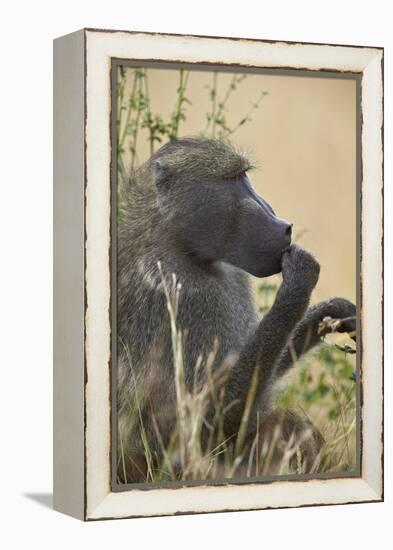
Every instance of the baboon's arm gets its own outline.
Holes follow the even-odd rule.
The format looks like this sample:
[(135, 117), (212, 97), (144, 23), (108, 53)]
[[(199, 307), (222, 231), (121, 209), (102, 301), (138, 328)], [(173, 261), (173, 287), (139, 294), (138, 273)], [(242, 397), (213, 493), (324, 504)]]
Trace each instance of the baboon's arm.
[(283, 282), (279, 290), (273, 306), (260, 322), (256, 330), (241, 352), (238, 361), (232, 369), (225, 388), (225, 398), (228, 408), (226, 419), (229, 431), (236, 433), (244, 410), (248, 395), (252, 392), (254, 403), (269, 384), (274, 371), (274, 367), (292, 332), (297, 324), (303, 316), (308, 306), (311, 293), (318, 279), (319, 271), (319, 265), (313, 256), (298, 246), (292, 245), (288, 251), (284, 253), (282, 264)]
[(356, 306), (348, 300), (341, 298), (335, 298), (321, 302), (309, 308), (302, 319), (296, 326), (288, 344), (279, 357), (274, 372), (274, 378), (277, 378), (285, 374), (298, 358), (320, 342), (320, 338), (332, 331), (343, 332), (349, 332), (354, 338), (356, 329)]

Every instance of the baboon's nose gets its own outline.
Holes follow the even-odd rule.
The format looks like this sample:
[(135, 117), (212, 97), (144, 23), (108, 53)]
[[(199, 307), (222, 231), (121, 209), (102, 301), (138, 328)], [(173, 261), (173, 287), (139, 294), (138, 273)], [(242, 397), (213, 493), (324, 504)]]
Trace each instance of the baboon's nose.
[(276, 219), (279, 224), (277, 228), (276, 237), (280, 241), (278, 241), (282, 247), (282, 250), (286, 250), (290, 246), (291, 242), (292, 232), (292, 228), (293, 224), (288, 222), (283, 219)]

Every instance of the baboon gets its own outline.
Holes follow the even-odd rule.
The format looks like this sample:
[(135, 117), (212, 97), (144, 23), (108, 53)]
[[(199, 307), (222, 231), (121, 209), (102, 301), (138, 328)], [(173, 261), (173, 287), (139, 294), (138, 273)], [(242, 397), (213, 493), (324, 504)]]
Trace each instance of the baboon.
[[(292, 224), (277, 217), (271, 206), (255, 192), (247, 174), (254, 167), (246, 155), (225, 140), (189, 137), (166, 143), (146, 162), (135, 170), (123, 185), (118, 226), (118, 419), (122, 461), (118, 478), (123, 481), (142, 482), (146, 479), (146, 440), (150, 452), (160, 454), (169, 441), (176, 419), (176, 399), (172, 337), (164, 285), (169, 284), (172, 272), (181, 285), (176, 322), (184, 336), (184, 382), (189, 389), (195, 381), (197, 364), (205, 363), (215, 348), (212, 370), (217, 371), (229, 356), (234, 358), (225, 380), (224, 399), (227, 406), (223, 423), (224, 438), (229, 441), (236, 439), (253, 380), (253, 398), (248, 417), (247, 438), (261, 430), (259, 440), (270, 437), (274, 426), (281, 422), (284, 434), (298, 436), (310, 424), (294, 413), (288, 413), (282, 421), (272, 407), (272, 391), (278, 379), (286, 373), (295, 359), (315, 346), (332, 327), (328, 324), (321, 329), (321, 322), (327, 317), (338, 320), (337, 331), (355, 332), (356, 307), (344, 298), (334, 298), (309, 307), (310, 295), (318, 280), (320, 267), (315, 258), (300, 246), (291, 243)], [(273, 305), (261, 320), (258, 316), (251, 292), (248, 274), (258, 277), (265, 277), (282, 272), (282, 282)], [(321, 447), (321, 435), (315, 429), (303, 448), (309, 468)], [(129, 402), (134, 403), (138, 423), (131, 419)], [(213, 413), (212, 407), (207, 412), (206, 426)]]

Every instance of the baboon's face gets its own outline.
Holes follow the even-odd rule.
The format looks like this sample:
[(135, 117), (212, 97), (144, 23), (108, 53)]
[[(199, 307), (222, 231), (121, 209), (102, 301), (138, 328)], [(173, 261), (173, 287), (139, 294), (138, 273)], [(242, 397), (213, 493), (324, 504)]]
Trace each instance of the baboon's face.
[(255, 192), (246, 173), (231, 179), (215, 178), (198, 180), (190, 177), (169, 184), (161, 193), (161, 203), (165, 216), (175, 238), (183, 253), (202, 262), (211, 263), (217, 261), (227, 262), (257, 277), (264, 277), (280, 272), (282, 255), (291, 243), (291, 224), (277, 217), (269, 204)]
[(257, 277), (264, 277), (272, 275), (281, 271), (281, 260), (283, 252), (288, 248), (291, 242), (292, 224), (277, 217), (270, 204), (255, 192), (247, 175), (244, 174), (231, 184), (235, 205), (233, 216), (233, 226), (230, 232), (230, 242), (223, 259)]

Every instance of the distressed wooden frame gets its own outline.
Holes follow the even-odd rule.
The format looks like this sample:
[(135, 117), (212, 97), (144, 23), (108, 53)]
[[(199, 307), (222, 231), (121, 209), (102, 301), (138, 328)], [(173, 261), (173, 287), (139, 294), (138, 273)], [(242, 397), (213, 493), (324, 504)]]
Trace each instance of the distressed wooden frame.
[[(54, 204), (55, 224), (54, 239), (55, 275), (54, 298), (54, 509), (84, 520), (148, 516), (378, 501), (383, 499), (383, 48), (279, 42), (228, 38), (155, 34), (86, 29), (55, 40), (54, 51)], [(244, 483), (238, 484), (185, 486), (173, 488), (140, 488), (119, 492), (113, 491), (111, 483), (111, 260), (111, 149), (110, 126), (111, 104), (111, 64), (114, 59), (121, 60), (173, 62), (259, 68), (269, 70), (341, 72), (358, 74), (361, 85), (360, 272), (361, 370), (361, 469), (358, 477)]]

